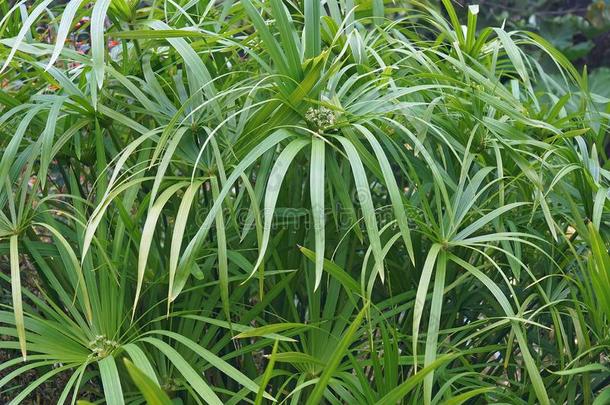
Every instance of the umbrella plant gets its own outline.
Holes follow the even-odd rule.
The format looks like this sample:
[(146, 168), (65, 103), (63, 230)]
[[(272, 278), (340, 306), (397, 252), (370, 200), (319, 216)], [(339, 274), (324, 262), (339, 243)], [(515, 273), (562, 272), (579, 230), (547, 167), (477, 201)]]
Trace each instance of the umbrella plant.
[(161, 0), (21, 1), (0, 3), (0, 282), (10, 298), (0, 307), (0, 348), (7, 359), (0, 366), (0, 394), (12, 403), (33, 400), (48, 383), (61, 386), (52, 401), (119, 404), (356, 403), (360, 404), (563, 403), (603, 404), (610, 400), (608, 360), (610, 301), (608, 158), (605, 153), (609, 100), (589, 91), (587, 70), (579, 71), (543, 38), (533, 33), (477, 26), (478, 6), (455, 8), (451, 1), (266, 0), (214, 1)]

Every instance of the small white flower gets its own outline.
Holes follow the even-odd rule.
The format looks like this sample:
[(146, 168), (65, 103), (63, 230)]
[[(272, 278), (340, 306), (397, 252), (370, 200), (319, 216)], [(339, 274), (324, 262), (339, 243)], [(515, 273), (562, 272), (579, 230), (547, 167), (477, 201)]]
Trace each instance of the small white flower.
[(337, 120), (337, 116), (335, 112), (325, 107), (321, 107), (317, 108), (310, 107), (307, 111), (305, 115), (305, 120), (310, 127), (312, 129), (319, 133), (323, 132), (326, 129), (335, 125)]

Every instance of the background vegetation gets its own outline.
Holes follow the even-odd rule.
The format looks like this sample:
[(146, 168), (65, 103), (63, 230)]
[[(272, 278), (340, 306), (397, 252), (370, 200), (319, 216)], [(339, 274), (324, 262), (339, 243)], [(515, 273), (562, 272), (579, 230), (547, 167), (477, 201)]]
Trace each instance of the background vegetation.
[[(440, 4), (351, 0), (295, 1), (96, 0), (0, 2), (0, 239), (2, 302), (0, 309), (0, 390), (2, 402), (142, 404), (300, 403), (359, 404), (604, 404), (610, 402), (608, 359), (610, 300), (610, 281), (607, 131), (609, 102), (601, 55), (592, 53), (607, 24), (599, 1), (550, 25), (514, 2), (461, 6), (445, 0)], [(563, 35), (552, 29), (571, 29), (568, 20), (596, 29)], [(594, 60), (594, 74), (584, 66)]]

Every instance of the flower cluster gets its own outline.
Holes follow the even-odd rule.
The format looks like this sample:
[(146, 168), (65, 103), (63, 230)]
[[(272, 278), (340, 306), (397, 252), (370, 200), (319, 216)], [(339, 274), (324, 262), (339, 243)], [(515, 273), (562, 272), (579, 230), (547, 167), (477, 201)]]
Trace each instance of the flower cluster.
[(313, 130), (319, 133), (323, 133), (322, 132), (335, 124), (337, 120), (337, 113), (325, 107), (321, 107), (317, 108), (310, 107), (307, 111), (305, 115), (305, 120), (309, 127)]
[(111, 354), (119, 345), (117, 342), (109, 339), (104, 335), (98, 335), (88, 345), (92, 352), (90, 356), (94, 358), (100, 359), (105, 357)]

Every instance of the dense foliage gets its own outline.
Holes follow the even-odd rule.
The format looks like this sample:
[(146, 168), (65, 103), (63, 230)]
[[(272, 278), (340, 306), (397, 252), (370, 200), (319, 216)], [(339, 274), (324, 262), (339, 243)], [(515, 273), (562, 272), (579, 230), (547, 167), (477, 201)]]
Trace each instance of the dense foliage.
[(609, 100), (590, 91), (588, 77), (539, 34), (477, 26), (478, 6), (470, 6), (463, 18), (447, 0), (440, 7), (416, 2), (280, 0), (257, 1), (115, 0), (0, 3), (0, 226), (1, 284), (12, 292), (0, 310), (1, 389), (2, 401), (20, 401), (177, 404), (213, 403), (446, 404), (602, 404), (610, 402), (608, 359), (610, 303), (609, 173), (605, 150)]
[[(479, 20), (484, 24), (499, 25), (503, 24), (508, 27), (516, 29), (525, 29), (537, 32), (548, 40), (571, 61), (578, 65), (587, 65), (589, 70), (601, 67), (607, 68), (610, 62), (610, 50), (607, 46), (610, 42), (610, 1), (606, 0), (505, 0), (487, 1), (483, 0), (479, 3), (481, 7), (481, 15)], [(458, 12), (464, 8), (456, 7)]]

